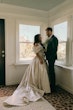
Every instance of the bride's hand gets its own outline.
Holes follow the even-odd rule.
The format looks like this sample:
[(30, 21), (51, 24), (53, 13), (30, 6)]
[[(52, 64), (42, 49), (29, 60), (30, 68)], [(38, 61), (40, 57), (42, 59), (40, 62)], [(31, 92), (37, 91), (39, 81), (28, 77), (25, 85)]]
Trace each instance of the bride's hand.
[(43, 64), (43, 60), (40, 60), (40, 63)]

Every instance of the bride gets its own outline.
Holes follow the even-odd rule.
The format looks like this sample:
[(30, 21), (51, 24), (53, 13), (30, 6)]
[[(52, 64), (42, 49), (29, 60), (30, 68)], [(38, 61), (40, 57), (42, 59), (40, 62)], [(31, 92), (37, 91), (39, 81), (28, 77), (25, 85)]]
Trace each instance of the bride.
[(19, 85), (12, 95), (6, 99), (3, 103), (5, 105), (21, 106), (31, 103), (29, 102), (34, 102), (40, 99), (41, 99), (45, 92), (46, 93), (50, 93), (50, 86), (47, 70), (47, 65), (45, 61), (44, 51), (44, 47), (42, 43), (41, 36), (42, 35), (39, 34), (35, 35), (34, 39), (34, 43), (33, 50), (34, 51), (36, 55), (32, 62), (28, 67), (25, 72), (20, 84)]

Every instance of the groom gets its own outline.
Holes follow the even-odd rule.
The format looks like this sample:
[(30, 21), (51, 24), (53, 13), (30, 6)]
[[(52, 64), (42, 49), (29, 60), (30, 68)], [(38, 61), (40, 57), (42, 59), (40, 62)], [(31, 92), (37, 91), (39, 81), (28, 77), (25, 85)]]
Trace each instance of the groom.
[(46, 58), (48, 62), (49, 66), (49, 73), (50, 85), (52, 93), (54, 90), (55, 92), (55, 74), (54, 65), (55, 61), (57, 58), (57, 53), (58, 43), (58, 39), (54, 36), (52, 32), (53, 32), (52, 28), (50, 27), (49, 26), (46, 30), (46, 34), (48, 37), (48, 39), (46, 43), (47, 47), (46, 45), (47, 52), (46, 50)]

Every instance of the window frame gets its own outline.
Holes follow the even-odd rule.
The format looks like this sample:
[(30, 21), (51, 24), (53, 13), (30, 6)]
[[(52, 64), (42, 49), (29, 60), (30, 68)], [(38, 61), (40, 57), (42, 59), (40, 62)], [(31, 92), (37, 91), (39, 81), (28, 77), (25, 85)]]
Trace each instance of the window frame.
[[(67, 56), (68, 45), (67, 47), (68, 43), (68, 34), (67, 35), (66, 48), (66, 57), (64, 61), (56, 60), (55, 64), (56, 63), (58, 65), (67, 65), (68, 61), (67, 63), (67, 60), (69, 56)], [(69, 24), (68, 18), (63, 19), (65, 18), (61, 18), (57, 20), (52, 23), (51, 25), (53, 28), (54, 30), (54, 26), (61, 23), (66, 22), (67, 22), (67, 31), (68, 29), (68, 24), (69, 26), (68, 22)], [(66, 32), (68, 33), (68, 31)], [(62, 40), (61, 42), (63, 42)], [(69, 64), (68, 63), (68, 65), (69, 65)]]
[(41, 30), (42, 32), (41, 26), (42, 28), (42, 23), (40, 22), (27, 21), (21, 20), (17, 20), (16, 23), (16, 65), (25, 65), (26, 64), (27, 65), (31, 63), (33, 58), (30, 60), (26, 60), (20, 61), (19, 58), (19, 24), (32, 25), (36, 26), (40, 26), (40, 35), (42, 33)]
[(68, 29), (67, 33), (67, 37), (66, 50), (66, 61), (64, 62), (55, 61), (57, 62), (54, 64), (58, 65), (62, 66), (60, 65), (64, 66), (71, 67), (73, 68), (73, 59), (72, 61), (73, 57), (73, 15), (68, 15), (70, 16), (64, 16), (55, 20), (52, 22), (50, 24), (51, 27), (54, 27), (54, 25), (67, 21), (68, 23), (67, 31)]

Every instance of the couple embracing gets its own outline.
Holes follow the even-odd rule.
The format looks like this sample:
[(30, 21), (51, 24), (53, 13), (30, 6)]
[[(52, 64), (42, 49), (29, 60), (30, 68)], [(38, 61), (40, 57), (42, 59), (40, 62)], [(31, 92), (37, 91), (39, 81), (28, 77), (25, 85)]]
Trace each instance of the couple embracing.
[(39, 100), (45, 93), (50, 93), (54, 91), (55, 91), (55, 76), (54, 65), (55, 61), (57, 58), (57, 53), (58, 43), (58, 39), (54, 36), (52, 31), (53, 31), (51, 27), (49, 27), (46, 29), (46, 33), (48, 37), (48, 38), (44, 44), (42, 42), (41, 35), (39, 34), (35, 35), (34, 40), (33, 51), (34, 51), (36, 55), (31, 64), (29, 65), (24, 73), (24, 75), (19, 85), (12, 95), (6, 99), (3, 103), (6, 105), (11, 105), (15, 106), (13, 105), (21, 106), (29, 103), (32, 102)]

